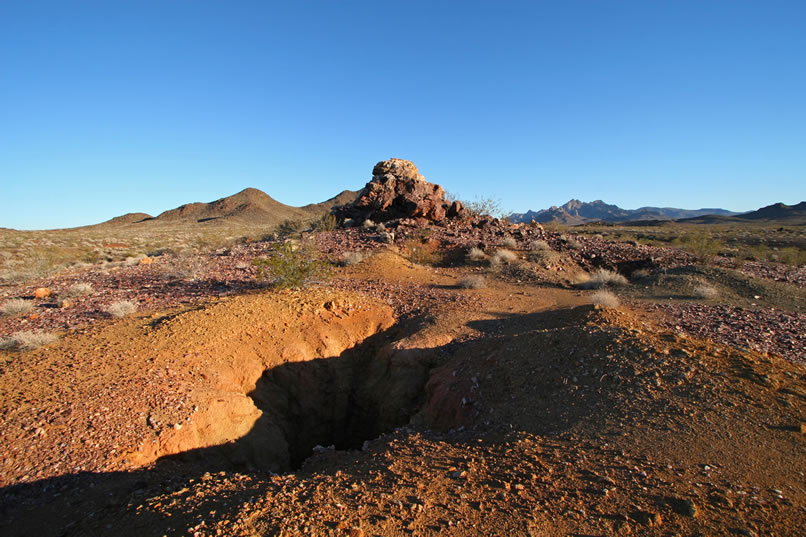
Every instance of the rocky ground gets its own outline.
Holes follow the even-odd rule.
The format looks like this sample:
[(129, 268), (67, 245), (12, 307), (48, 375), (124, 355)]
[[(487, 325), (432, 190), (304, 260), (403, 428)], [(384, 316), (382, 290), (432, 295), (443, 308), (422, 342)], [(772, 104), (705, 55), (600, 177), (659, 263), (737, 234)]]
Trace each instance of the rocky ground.
[[(719, 261), (704, 266), (678, 250), (574, 236), (467, 215), (431, 187), (399, 188), (395, 174), (401, 169), (420, 182), (416, 168), (392, 164), (377, 169), (373, 196), (350, 215), (357, 227), (301, 235), (301, 244), (321, 254), (331, 273), (303, 290), (279, 290), (259, 279), (251, 260), (271, 254), (274, 242), (254, 242), (195, 256), (162, 255), (144, 263), (82, 268), (1, 290), (0, 302), (18, 297), (33, 300), (32, 312), (0, 318), (0, 337), (32, 329), (56, 332), (60, 339), (35, 351), (0, 350), (0, 532), (4, 535), (389, 535), (504, 535), (797, 536), (806, 525), (806, 370), (804, 364), (803, 268), (754, 263), (730, 268)], [(626, 285), (609, 289), (622, 299), (618, 308), (593, 305), (595, 291), (580, 288), (581, 276), (599, 268), (617, 270), (631, 279)], [(438, 225), (399, 213), (409, 192), (435, 197), (419, 213), (446, 218)], [(116, 320), (105, 310), (123, 299), (137, 304), (137, 312)], [(489, 261), (501, 247), (513, 250), (515, 258), (499, 264)], [(67, 297), (75, 283), (92, 284), (88, 295)], [(470, 275), (484, 283), (467, 288), (456, 284)], [(536, 253), (534, 241), (546, 242), (551, 250)], [(468, 260), (469, 248), (478, 248), (482, 256)], [(371, 215), (384, 226), (360, 223)], [(44, 287), (50, 296), (34, 297)]]

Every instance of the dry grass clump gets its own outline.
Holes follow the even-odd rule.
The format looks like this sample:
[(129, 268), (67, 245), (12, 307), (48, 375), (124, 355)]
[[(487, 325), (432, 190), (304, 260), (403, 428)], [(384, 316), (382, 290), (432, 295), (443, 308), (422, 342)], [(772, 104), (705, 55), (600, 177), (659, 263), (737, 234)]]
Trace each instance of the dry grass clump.
[(591, 295), (591, 300), (593, 304), (596, 304), (611, 308), (616, 308), (620, 305), (620, 301), (616, 295), (609, 291), (601, 290)]
[(511, 237), (507, 237), (501, 242), (501, 246), (505, 248), (517, 248), (518, 244), (516, 240), (515, 239)]
[(0, 311), (5, 315), (11, 316), (15, 315), (28, 313), (33, 309), (34, 305), (31, 300), (18, 299), (11, 299), (7, 301), (0, 307)]
[(582, 248), (582, 244), (573, 236), (561, 235), (560, 240), (570, 249), (574, 249), (574, 250)]
[(703, 283), (695, 287), (693, 291), (696, 297), (702, 299), (716, 299), (719, 295), (719, 291), (714, 287)]
[(345, 252), (342, 257), (340, 264), (343, 266), (349, 266), (357, 264), (363, 261), (370, 255), (365, 252), (356, 251), (352, 252)]
[(94, 292), (92, 285), (84, 282), (80, 282), (74, 284), (68, 288), (65, 294), (68, 297), (76, 297), (89, 295)]
[(490, 260), (490, 265), (495, 266), (510, 264), (516, 262), (518, 258), (516, 254), (510, 250), (502, 249), (498, 249), (493, 255)]
[(529, 252), (528, 256), (531, 261), (538, 262), (548, 262), (557, 257), (558, 252), (554, 251), (546, 241), (540, 240), (536, 240), (529, 243)]
[(581, 281), (578, 285), (584, 289), (600, 289), (606, 287), (614, 287), (627, 285), (628, 281), (624, 276), (615, 272), (605, 269), (600, 268), (589, 275), (588, 279)]
[(364, 229), (372, 229), (376, 227), (376, 223), (374, 222), (370, 219), (367, 219), (363, 221), (362, 226)]
[(58, 337), (52, 333), (46, 332), (21, 331), (14, 334), (8, 338), (0, 339), (0, 350), (9, 350), (16, 349), (28, 351), (33, 350), (56, 341)]
[(134, 312), (137, 310), (137, 305), (130, 301), (119, 301), (111, 304), (106, 307), (104, 311), (110, 315), (116, 318), (121, 318)]
[(466, 255), (467, 260), (473, 262), (480, 262), (486, 260), (487, 256), (484, 251), (476, 247), (472, 247)]
[(457, 282), (457, 286), (461, 288), (468, 289), (481, 289), (487, 287), (486, 281), (483, 276), (477, 275), (470, 275), (462, 278)]

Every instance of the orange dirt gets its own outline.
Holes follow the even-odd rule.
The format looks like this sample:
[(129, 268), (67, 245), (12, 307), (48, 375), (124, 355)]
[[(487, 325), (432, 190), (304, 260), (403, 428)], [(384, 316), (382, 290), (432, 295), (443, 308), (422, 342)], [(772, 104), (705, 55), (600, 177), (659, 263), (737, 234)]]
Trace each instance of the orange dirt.
[[(48, 347), (24, 354), (4, 352), (0, 414), (2, 426), (2, 535), (636, 535), (799, 535), (806, 524), (806, 417), (806, 370), (783, 360), (662, 331), (643, 313), (590, 306), (585, 292), (509, 283), (491, 278), (487, 289), (465, 290), (453, 287), (462, 270), (423, 268), (387, 252), (340, 271), (339, 278), (366, 283), (366, 294), (322, 288), (293, 292), (260, 291), (181, 310), (144, 314), (77, 331)], [(423, 288), (442, 292), (424, 306), (427, 315), (397, 324), (382, 292), (390, 286), (405, 294)], [(470, 301), (442, 300), (455, 294)]]

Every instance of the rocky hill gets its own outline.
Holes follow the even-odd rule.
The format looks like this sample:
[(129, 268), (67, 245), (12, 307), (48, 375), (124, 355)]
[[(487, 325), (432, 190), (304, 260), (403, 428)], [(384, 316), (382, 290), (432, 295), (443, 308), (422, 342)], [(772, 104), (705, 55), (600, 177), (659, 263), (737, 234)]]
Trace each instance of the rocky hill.
[(714, 223), (758, 223), (796, 225), (806, 225), (806, 200), (795, 205), (790, 206), (779, 202), (748, 213), (730, 216), (710, 215), (706, 215), (694, 218), (689, 218), (681, 221), (688, 223), (709, 224)]
[(535, 221), (541, 223), (554, 222), (567, 225), (577, 225), (592, 221), (615, 222), (622, 222), (640, 220), (671, 220), (709, 215), (731, 216), (739, 213), (716, 208), (707, 208), (692, 210), (663, 207), (642, 207), (634, 210), (624, 209), (598, 200), (591, 202), (583, 202), (573, 199), (561, 206), (553, 206), (548, 209), (511, 214), (509, 218), (513, 223)]
[(323, 215), (335, 207), (350, 203), (356, 199), (359, 192), (346, 190), (324, 202), (297, 207), (290, 206), (279, 202), (260, 190), (253, 188), (248, 188), (240, 192), (208, 203), (200, 202), (185, 204), (162, 213), (155, 217), (142, 213), (131, 213), (110, 219), (99, 226), (117, 226), (171, 224), (190, 224), (211, 222), (263, 226), (275, 225), (287, 220), (308, 220)]

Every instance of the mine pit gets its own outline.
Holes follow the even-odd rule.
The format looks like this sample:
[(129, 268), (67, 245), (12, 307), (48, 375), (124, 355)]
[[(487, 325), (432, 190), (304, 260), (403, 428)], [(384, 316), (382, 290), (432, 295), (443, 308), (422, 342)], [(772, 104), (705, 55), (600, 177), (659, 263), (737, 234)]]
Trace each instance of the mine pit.
[(333, 447), (337, 450), (360, 449), (364, 443), (409, 422), (425, 402), (425, 388), (432, 365), (429, 354), (396, 349), (386, 331), (374, 335), (336, 357), (307, 359), (284, 363), (265, 370), (247, 395), (262, 414), (246, 435), (222, 445), (195, 449), (173, 456), (180, 459), (192, 458), (218, 469), (283, 472), (299, 469), (305, 460), (313, 455), (315, 446)]

